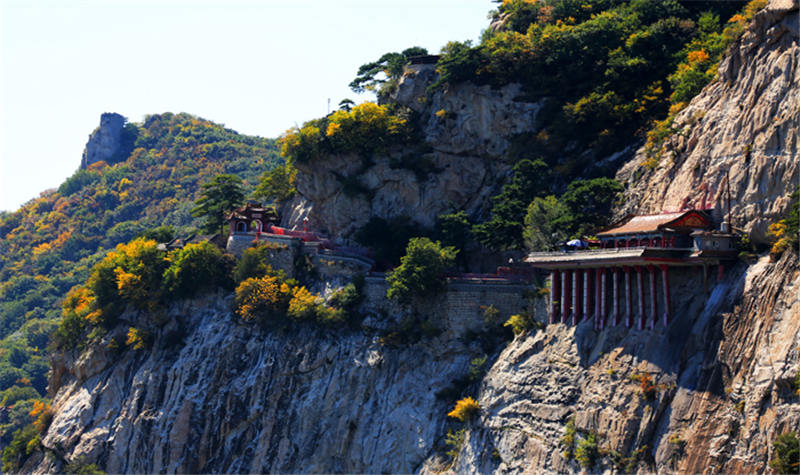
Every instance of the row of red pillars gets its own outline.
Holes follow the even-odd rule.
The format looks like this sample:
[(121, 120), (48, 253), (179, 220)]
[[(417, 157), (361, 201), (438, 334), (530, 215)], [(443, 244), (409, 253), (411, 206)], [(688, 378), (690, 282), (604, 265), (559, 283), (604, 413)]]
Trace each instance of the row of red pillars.
[[(634, 317), (631, 276), (632, 272), (636, 274), (636, 280), (638, 307), (638, 329), (643, 330), (649, 320), (649, 328), (653, 329), (658, 319), (658, 301), (655, 266), (624, 266), (606, 268), (565, 270), (551, 270), (551, 300), (550, 323), (567, 322), (571, 319), (573, 325), (577, 325), (580, 321), (594, 318), (594, 328), (602, 330), (607, 324), (610, 316), (614, 325), (620, 325), (622, 317), (622, 311), (619, 299), (621, 274), (624, 274), (625, 323), (628, 328), (633, 327)], [(664, 326), (668, 325), (671, 318), (671, 309), (668, 265), (658, 265), (662, 275), (663, 312), (662, 319)], [(646, 315), (644, 279), (645, 269), (649, 272), (649, 292), (650, 296), (649, 317)], [(611, 316), (608, 310), (608, 292), (611, 287)], [(594, 293), (591, 285), (592, 279), (594, 283)]]

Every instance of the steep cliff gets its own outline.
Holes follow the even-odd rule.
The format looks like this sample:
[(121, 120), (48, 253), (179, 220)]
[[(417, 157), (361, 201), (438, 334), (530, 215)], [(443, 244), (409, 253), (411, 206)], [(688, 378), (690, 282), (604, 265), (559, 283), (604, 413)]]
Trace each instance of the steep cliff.
[[(120, 357), (106, 346), (113, 334), (74, 361), (67, 356), (57, 358), (55, 382), (61, 385), (53, 401), (57, 413), (42, 443), (49, 455), (31, 460), (23, 471), (61, 471), (64, 461), (94, 461), (110, 473), (186, 473), (411, 472), (425, 458), (441, 434), (448, 405), (436, 396), (466, 374), (470, 358), (482, 354), (479, 347), (448, 338), (426, 339), (415, 345), (396, 348), (379, 344), (377, 339), (360, 333), (308, 329), (289, 332), (265, 332), (231, 321), (230, 302), (221, 295), (213, 295), (172, 307), (168, 314), (171, 323), (162, 330), (149, 351), (127, 351)], [(133, 311), (122, 316), (133, 325), (141, 316)]]
[(663, 146), (660, 159), (652, 172), (641, 165), (649, 158), (643, 149), (619, 172), (618, 179), (628, 185), (628, 193), (623, 212), (651, 213), (705, 205), (714, 208), (718, 218), (727, 211), (725, 174), (730, 177), (731, 206), (733, 225), (743, 228), (757, 241), (766, 242), (766, 229), (787, 209), (789, 196), (800, 179), (798, 157), (800, 130), (800, 53), (797, 6), (796, 0), (773, 0), (757, 15), (747, 31), (733, 46), (720, 65), (718, 79), (710, 84), (676, 117), (672, 127), (676, 131)]
[[(674, 300), (679, 317), (668, 326), (650, 333), (613, 328), (597, 333), (588, 322), (575, 327), (551, 326), (544, 331), (515, 341), (505, 349), (483, 382), (478, 401), (484, 409), (481, 418), (470, 426), (465, 444), (452, 470), (518, 472), (529, 470), (579, 471), (579, 463), (565, 458), (567, 421), (574, 420), (575, 440), (588, 440), (593, 433), (599, 445), (587, 461), (595, 472), (607, 469), (691, 473), (764, 473), (773, 454), (772, 443), (780, 433), (800, 430), (799, 405), (795, 377), (800, 371), (800, 275), (796, 249), (774, 263), (765, 256), (753, 264), (738, 263), (705, 294), (698, 273), (682, 272)], [(717, 219), (726, 211), (722, 184), (729, 170), (733, 225), (750, 230), (755, 240), (765, 241), (766, 227), (787, 211), (788, 197), (798, 183), (798, 59), (798, 2), (772, 1), (757, 17), (720, 67), (720, 75), (678, 117), (674, 126), (680, 131), (666, 142), (666, 153), (652, 172), (642, 166), (648, 157), (643, 149), (618, 175), (628, 186), (621, 212), (656, 212), (706, 203), (715, 207)], [(424, 466), (432, 471), (441, 468), (433, 457)]]
[[(423, 227), (432, 227), (438, 215), (463, 208), (471, 215), (479, 214), (511, 168), (502, 158), (514, 134), (535, 131), (538, 103), (519, 101), (520, 87), (515, 85), (497, 89), (465, 83), (446, 91), (440, 91), (427, 98), (425, 91), (433, 80), (428, 70), (416, 75), (413, 71), (404, 76), (393, 98), (400, 104), (416, 110), (423, 143), (411, 149), (396, 148), (372, 157), (370, 165), (364, 168), (361, 158), (350, 155), (336, 156), (308, 164), (295, 164), (299, 170), (296, 186), (298, 195), (289, 205), (284, 218), (284, 225), (302, 227), (306, 217), (308, 225), (338, 238), (348, 238), (373, 216), (389, 219), (407, 215)], [(341, 176), (356, 177), (362, 192), (351, 193), (343, 185)]]

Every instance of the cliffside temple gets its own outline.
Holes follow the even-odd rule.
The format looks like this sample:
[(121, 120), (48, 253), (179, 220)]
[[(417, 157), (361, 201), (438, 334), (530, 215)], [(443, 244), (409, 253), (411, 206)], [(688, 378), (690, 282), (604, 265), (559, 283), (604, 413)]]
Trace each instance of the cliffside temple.
[[(549, 321), (577, 324), (583, 320), (594, 319), (595, 328), (602, 329), (609, 324), (619, 325), (624, 320), (627, 327), (632, 327), (635, 321), (639, 330), (657, 325), (660, 308), (663, 325), (669, 325), (671, 316), (670, 272), (684, 272), (690, 268), (702, 267), (705, 286), (709, 266), (717, 266), (720, 279), (723, 272), (724, 261), (736, 256), (735, 236), (725, 229), (721, 232), (712, 231), (713, 224), (709, 215), (698, 210), (642, 216), (628, 216), (598, 234), (598, 248), (573, 250), (566, 248), (560, 252), (533, 252), (524, 259), (534, 267), (550, 271), (550, 298)], [(645, 280), (650, 288), (646, 293)]]

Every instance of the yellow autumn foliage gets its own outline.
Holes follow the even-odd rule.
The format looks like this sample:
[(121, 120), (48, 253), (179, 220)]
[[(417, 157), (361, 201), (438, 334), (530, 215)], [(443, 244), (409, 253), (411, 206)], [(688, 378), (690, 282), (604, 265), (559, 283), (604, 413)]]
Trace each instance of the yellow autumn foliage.
[(450, 417), (457, 419), (462, 422), (467, 422), (481, 409), (478, 403), (473, 397), (467, 397), (458, 401), (457, 401), (453, 410), (447, 414)]

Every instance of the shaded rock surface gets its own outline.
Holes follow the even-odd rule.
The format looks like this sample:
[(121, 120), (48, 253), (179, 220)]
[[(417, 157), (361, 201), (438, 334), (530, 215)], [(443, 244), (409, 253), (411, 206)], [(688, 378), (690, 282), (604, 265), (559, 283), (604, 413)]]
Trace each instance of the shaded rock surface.
[[(172, 323), (162, 331), (150, 351), (126, 350), (118, 360), (105, 345), (96, 345), (62, 374), (61, 387), (52, 402), (58, 412), (42, 442), (52, 455), (38, 461), (38, 472), (62, 471), (61, 461), (94, 461), (110, 473), (184, 473), (411, 472), (418, 466), (440, 435), (448, 405), (435, 395), (466, 373), (472, 351), (457, 340), (425, 340), (419, 344), (402, 348), (385, 347), (360, 333), (340, 333), (308, 329), (289, 333), (265, 332), (231, 321), (229, 303), (218, 295), (171, 308)], [(34, 470), (33, 460), (25, 469)]]
[(126, 120), (122, 115), (115, 113), (102, 113), (101, 118), (100, 125), (90, 136), (83, 153), (81, 164), (81, 168), (84, 169), (90, 165), (102, 161), (107, 161), (113, 157), (120, 149), (123, 128)]

